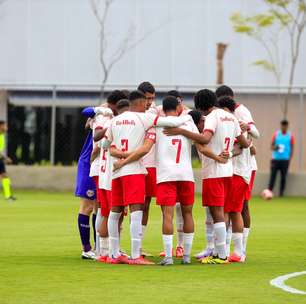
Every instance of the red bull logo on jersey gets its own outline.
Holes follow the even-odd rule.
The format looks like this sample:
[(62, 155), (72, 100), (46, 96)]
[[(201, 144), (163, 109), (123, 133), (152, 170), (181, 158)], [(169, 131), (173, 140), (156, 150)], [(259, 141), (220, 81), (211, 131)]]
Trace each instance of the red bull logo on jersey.
[(134, 120), (128, 120), (127, 119), (120, 121), (116, 121), (116, 125), (131, 125), (135, 126), (136, 124)]
[(221, 122), (234, 122), (234, 118), (230, 117), (220, 117)]

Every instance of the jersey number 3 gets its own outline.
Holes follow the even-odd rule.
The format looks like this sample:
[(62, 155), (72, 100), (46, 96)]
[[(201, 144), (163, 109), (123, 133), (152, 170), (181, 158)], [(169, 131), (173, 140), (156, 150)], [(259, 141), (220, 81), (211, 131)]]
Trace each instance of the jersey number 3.
[(172, 139), (172, 145), (176, 146), (177, 145), (176, 161), (176, 163), (179, 163), (180, 162), (180, 158), (181, 154), (182, 143), (181, 139)]

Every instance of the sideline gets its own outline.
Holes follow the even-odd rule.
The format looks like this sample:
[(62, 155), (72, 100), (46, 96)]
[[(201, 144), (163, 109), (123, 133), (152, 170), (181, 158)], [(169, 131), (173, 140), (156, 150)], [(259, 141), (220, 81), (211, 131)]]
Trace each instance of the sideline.
[(306, 293), (305, 291), (301, 291), (299, 290), (286, 285), (285, 282), (287, 280), (291, 278), (303, 275), (306, 275), (306, 271), (301, 271), (303, 272), (298, 272), (286, 274), (287, 275), (280, 276), (276, 278), (271, 280), (270, 283), (273, 286), (281, 289), (287, 292), (295, 294), (299, 294), (306, 295)]

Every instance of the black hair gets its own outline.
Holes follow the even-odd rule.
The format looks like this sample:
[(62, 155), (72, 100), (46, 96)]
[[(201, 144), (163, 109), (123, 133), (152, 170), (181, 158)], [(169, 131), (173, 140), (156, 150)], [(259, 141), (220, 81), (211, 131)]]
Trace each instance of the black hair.
[(114, 90), (108, 95), (107, 99), (107, 103), (111, 103), (110, 104), (116, 105), (119, 100), (126, 98), (126, 97), (123, 91), (119, 90)]
[(178, 99), (172, 96), (166, 96), (163, 100), (162, 104), (164, 113), (165, 112), (174, 111), (176, 110), (178, 105), (179, 105)]
[(225, 96), (229, 97), (234, 98), (234, 93), (232, 89), (229, 86), (223, 85), (217, 88), (215, 93), (218, 99)]
[(176, 98), (182, 98), (182, 95), (176, 90), (171, 90), (167, 92), (167, 96), (172, 96)]
[(188, 112), (188, 116), (189, 115), (191, 116), (193, 120), (195, 125), (198, 125), (201, 120), (202, 116), (202, 113), (200, 111), (196, 110), (191, 110), (193, 111)]
[(210, 90), (206, 89), (202, 89), (195, 94), (194, 99), (195, 108), (204, 111), (206, 111), (213, 107), (217, 105), (217, 98), (214, 92)]
[(117, 110), (121, 110), (122, 108), (129, 107), (130, 105), (129, 100), (127, 99), (120, 99), (122, 100), (118, 101), (117, 105), (115, 106), (117, 106)]
[(281, 125), (286, 126), (290, 125), (289, 124), (289, 121), (287, 119), (283, 119), (281, 122)]
[(136, 90), (131, 92), (130, 91), (129, 97), (129, 101), (132, 102), (138, 99), (144, 99), (146, 98), (143, 92), (139, 91), (140, 90)]
[(2, 125), (6, 124), (6, 121), (2, 120), (0, 120), (0, 125)]
[(120, 91), (125, 95), (125, 99), (129, 99), (128, 98), (130, 91), (126, 89), (124, 89)]
[(138, 90), (144, 93), (144, 94), (147, 93), (153, 94), (155, 93), (155, 89), (153, 85), (149, 82), (143, 82), (138, 86), (137, 90)]
[(232, 112), (234, 112), (236, 107), (236, 103), (235, 103), (234, 99), (228, 96), (225, 96), (221, 97), (218, 101), (220, 109), (221, 108), (227, 108)]

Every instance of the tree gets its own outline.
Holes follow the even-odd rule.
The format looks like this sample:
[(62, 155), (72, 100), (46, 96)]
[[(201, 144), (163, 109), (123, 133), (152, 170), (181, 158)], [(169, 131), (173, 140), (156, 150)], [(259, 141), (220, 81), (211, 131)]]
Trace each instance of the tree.
[(276, 78), (278, 84), (280, 84), (282, 68), (281, 60), (279, 54), (279, 35), (283, 30), (287, 31), (289, 37), (290, 49), (289, 76), (288, 81), (288, 90), (284, 101), (283, 114), (286, 119), (288, 112), (288, 101), (291, 94), (295, 76), (296, 66), (300, 53), (300, 44), (302, 35), (306, 25), (306, 0), (262, 0), (267, 6), (267, 11), (264, 13), (245, 17), (236, 13), (231, 16), (235, 31), (242, 34), (245, 34), (259, 41), (264, 46), (269, 60), (259, 60), (254, 63), (272, 72)]
[(99, 27), (99, 43), (100, 41), (99, 58), (100, 64), (103, 72), (103, 76), (101, 84), (101, 100), (104, 96), (104, 89), (111, 72), (114, 67), (129, 51), (133, 49), (146, 39), (151, 35), (157, 31), (163, 26), (171, 20), (166, 20), (162, 22), (155, 27), (145, 32), (138, 40), (135, 36), (135, 27), (133, 23), (129, 24), (127, 31), (123, 38), (120, 42), (118, 47), (112, 52), (111, 52), (109, 47), (112, 43), (112, 41), (108, 35), (106, 30), (107, 26), (107, 21), (110, 11), (111, 7), (116, 0), (89, 0), (90, 2), (93, 13), (98, 23)]

